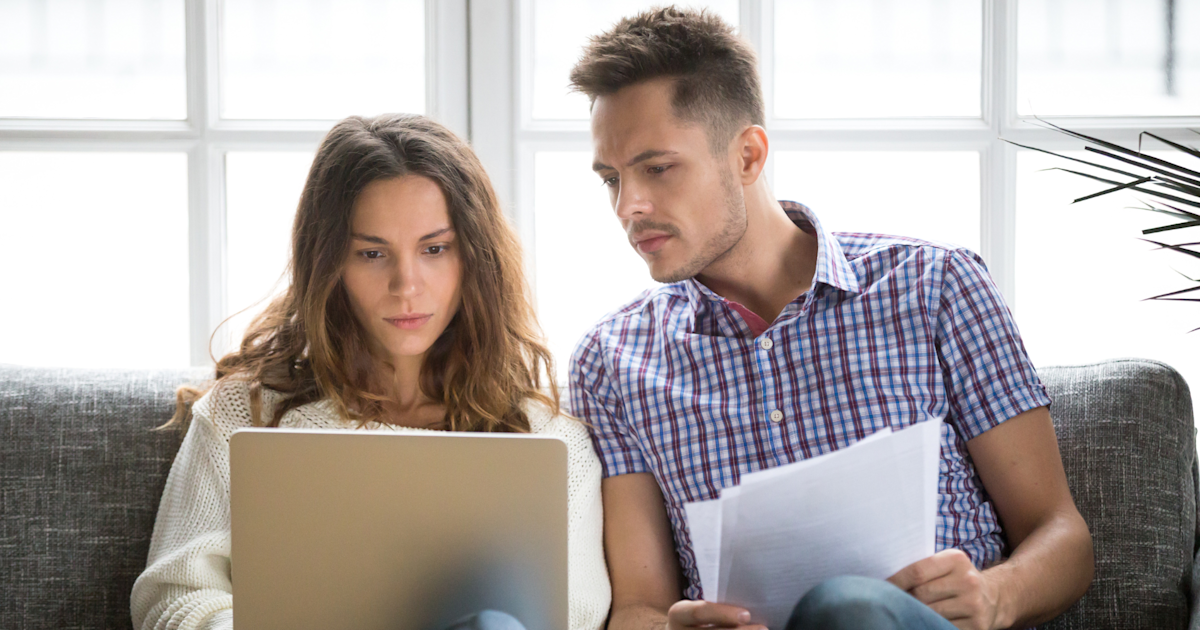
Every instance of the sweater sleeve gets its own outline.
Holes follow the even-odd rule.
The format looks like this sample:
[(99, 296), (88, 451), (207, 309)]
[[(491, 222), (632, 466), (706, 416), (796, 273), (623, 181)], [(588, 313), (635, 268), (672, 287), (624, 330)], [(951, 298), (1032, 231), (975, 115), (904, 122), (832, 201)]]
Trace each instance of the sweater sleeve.
[(568, 555), (569, 625), (572, 630), (598, 630), (604, 627), (611, 602), (611, 588), (604, 554), (603, 535), (603, 508), (600, 488), (601, 466), (585, 427), (578, 421), (562, 416), (554, 419), (555, 433), (568, 444)]
[(131, 594), (131, 614), (134, 628), (141, 630), (231, 630), (233, 626), (230, 545), (229, 462), (228, 442), (219, 434), (207, 417), (197, 410), (174, 462), (163, 493), (151, 541), (147, 568), (136, 581)]

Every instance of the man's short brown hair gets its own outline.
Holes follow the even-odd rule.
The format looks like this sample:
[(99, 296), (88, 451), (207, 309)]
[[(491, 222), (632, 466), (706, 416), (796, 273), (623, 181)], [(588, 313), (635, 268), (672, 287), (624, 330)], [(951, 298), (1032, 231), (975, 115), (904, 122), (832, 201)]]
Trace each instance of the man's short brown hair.
[(723, 153), (730, 140), (747, 125), (764, 125), (764, 110), (755, 52), (749, 44), (735, 34), (733, 28), (712, 12), (669, 7), (649, 10), (621, 20), (610, 30), (591, 39), (570, 75), (572, 88), (589, 96), (592, 102), (599, 96), (612, 94), (627, 86), (662, 77), (674, 78), (673, 111), (680, 120), (705, 124), (713, 154)]

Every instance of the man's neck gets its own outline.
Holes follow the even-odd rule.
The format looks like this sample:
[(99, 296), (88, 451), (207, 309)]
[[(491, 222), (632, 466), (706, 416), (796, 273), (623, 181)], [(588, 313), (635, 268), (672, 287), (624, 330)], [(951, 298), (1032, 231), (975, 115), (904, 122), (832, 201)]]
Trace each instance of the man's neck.
[(732, 249), (696, 276), (697, 280), (719, 295), (744, 306), (770, 323), (776, 318), (786, 305), (811, 287), (816, 268), (817, 242), (815, 235), (805, 233), (793, 223), (771, 192), (763, 177), (744, 189), (747, 218), (746, 234)]

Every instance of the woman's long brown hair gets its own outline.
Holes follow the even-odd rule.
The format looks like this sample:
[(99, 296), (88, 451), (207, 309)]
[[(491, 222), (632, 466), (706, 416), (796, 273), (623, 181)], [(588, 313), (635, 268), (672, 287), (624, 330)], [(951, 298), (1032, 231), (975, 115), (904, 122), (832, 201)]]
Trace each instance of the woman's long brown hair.
[[(351, 117), (338, 122), (325, 137), (311, 166), (293, 225), (290, 287), (251, 323), (238, 349), (216, 362), (216, 386), (231, 376), (250, 381), (253, 423), (275, 427), (287, 411), (329, 397), (343, 416), (360, 422), (383, 421), (383, 397), (371, 391), (371, 384), (386, 380), (387, 357), (373, 356), (366, 332), (354, 316), (341, 277), (349, 246), (354, 202), (372, 181), (411, 175), (425, 176), (438, 184), (445, 195), (462, 262), (461, 305), (455, 317), (426, 353), (419, 383), (424, 394), (446, 407), (446, 429), (462, 431), (527, 432), (531, 429), (523, 404), (532, 398), (559, 413), (559, 395), (553, 372), (552, 356), (541, 340), (524, 278), (520, 243), (503, 215), (489, 178), (471, 148), (443, 126), (423, 116), (396, 114), (371, 118)], [(186, 385), (178, 390), (176, 413), (167, 427), (190, 419), (190, 406), (204, 391)], [(263, 386), (285, 396), (268, 419), (261, 418)]]

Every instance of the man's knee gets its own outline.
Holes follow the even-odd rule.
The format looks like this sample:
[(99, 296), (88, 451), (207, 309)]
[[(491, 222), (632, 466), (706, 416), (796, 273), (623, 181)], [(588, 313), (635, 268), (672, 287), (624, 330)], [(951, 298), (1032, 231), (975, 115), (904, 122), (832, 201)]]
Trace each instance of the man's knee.
[(808, 592), (795, 607), (787, 626), (787, 630), (826, 629), (832, 630), (851, 629), (879, 629), (902, 628), (900, 617), (894, 608), (899, 602), (897, 596), (905, 597), (904, 593), (886, 581), (854, 576), (844, 576), (827, 580)]

